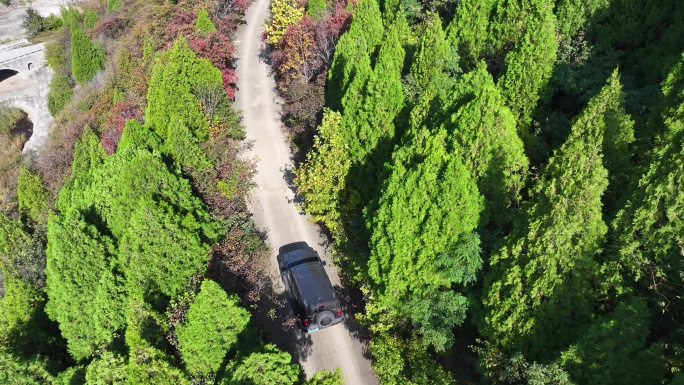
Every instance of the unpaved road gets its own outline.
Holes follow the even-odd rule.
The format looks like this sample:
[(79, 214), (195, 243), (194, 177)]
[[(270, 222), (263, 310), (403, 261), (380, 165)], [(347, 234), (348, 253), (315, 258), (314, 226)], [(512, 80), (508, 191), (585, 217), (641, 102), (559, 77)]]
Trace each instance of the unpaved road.
[[(280, 119), (280, 101), (275, 91), (275, 85), (269, 66), (260, 58), (262, 45), (259, 37), (268, 14), (269, 0), (256, 0), (246, 13), (246, 25), (242, 26), (237, 37), (237, 60), (238, 90), (236, 94), (236, 106), (242, 113), (248, 141), (252, 145), (245, 155), (256, 159), (258, 173), (254, 180), (257, 185), (251, 196), (251, 208), (256, 226), (267, 234), (272, 253), (271, 267), (274, 275), (278, 274), (276, 255), (279, 247), (292, 242), (304, 241), (317, 250), (328, 262), (326, 269), (334, 286), (339, 284), (339, 279), (329, 258), (324, 255), (324, 240), (319, 234), (315, 225), (309, 222), (307, 216), (300, 214), (294, 204), (294, 193), (288, 186), (291, 180), (290, 148), (282, 131)], [(356, 337), (356, 333), (348, 322), (307, 335), (298, 335), (296, 330), (285, 331), (277, 327), (267, 331), (274, 340), (289, 340), (294, 346), (285, 347), (302, 366), (308, 377), (323, 369), (333, 371), (339, 366), (347, 385), (372, 385), (378, 383), (369, 361), (364, 355), (367, 347)], [(282, 283), (278, 287), (282, 292)]]

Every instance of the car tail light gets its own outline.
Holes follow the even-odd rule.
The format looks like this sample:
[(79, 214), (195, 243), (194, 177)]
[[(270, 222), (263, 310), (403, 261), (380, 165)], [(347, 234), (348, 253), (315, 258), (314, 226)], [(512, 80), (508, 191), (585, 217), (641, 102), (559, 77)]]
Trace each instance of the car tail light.
[(303, 325), (306, 327), (308, 327), (309, 323), (309, 320), (308, 319), (304, 319), (303, 321)]
[(337, 318), (342, 317), (342, 310), (338, 310), (337, 313), (337, 317), (339, 317)]

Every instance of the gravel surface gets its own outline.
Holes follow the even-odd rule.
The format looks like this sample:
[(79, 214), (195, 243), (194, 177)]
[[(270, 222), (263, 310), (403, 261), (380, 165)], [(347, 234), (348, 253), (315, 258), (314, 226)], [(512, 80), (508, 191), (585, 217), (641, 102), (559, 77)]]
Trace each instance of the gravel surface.
[[(325, 239), (320, 235), (316, 226), (308, 220), (308, 216), (301, 214), (295, 205), (295, 195), (290, 186), (292, 182), (292, 168), (290, 147), (283, 132), (281, 122), (281, 102), (276, 92), (270, 68), (261, 58), (261, 32), (268, 14), (269, 0), (256, 0), (246, 12), (246, 24), (239, 29), (236, 43), (237, 59), (238, 90), (236, 94), (236, 106), (242, 113), (248, 142), (251, 146), (246, 155), (257, 160), (257, 174), (253, 180), (258, 186), (252, 191), (250, 208), (257, 226), (266, 233), (272, 252), (271, 269), (274, 276), (280, 276), (275, 256), (279, 247), (293, 242), (304, 241), (318, 251), (327, 264), (325, 268), (334, 286), (340, 287), (339, 277), (325, 250)], [(308, 335), (293, 329), (286, 331), (276, 326), (266, 330), (270, 340), (274, 341), (293, 354), (294, 359), (300, 363), (308, 377), (323, 369), (333, 371), (339, 366), (347, 385), (371, 385), (379, 383), (366, 356), (367, 346), (352, 322), (346, 322)], [(282, 289), (280, 282), (275, 284)]]

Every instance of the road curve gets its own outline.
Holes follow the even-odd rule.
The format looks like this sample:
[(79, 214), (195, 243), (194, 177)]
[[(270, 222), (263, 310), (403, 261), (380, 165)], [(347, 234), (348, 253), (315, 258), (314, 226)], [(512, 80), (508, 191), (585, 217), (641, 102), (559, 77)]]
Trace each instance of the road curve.
[[(255, 0), (246, 13), (246, 23), (238, 31), (236, 43), (238, 87), (235, 104), (237, 109), (242, 112), (249, 148), (244, 156), (256, 159), (258, 175), (253, 179), (257, 186), (252, 192), (250, 206), (257, 227), (266, 233), (272, 252), (271, 268), (274, 276), (278, 274), (276, 251), (280, 246), (297, 241), (305, 241), (317, 250), (328, 263), (326, 269), (334, 286), (339, 284), (339, 278), (334, 267), (324, 252), (325, 241), (320, 235), (315, 225), (308, 221), (308, 217), (298, 211), (294, 203), (295, 195), (289, 186), (292, 180), (290, 150), (280, 122), (281, 102), (275, 91), (275, 85), (270, 68), (262, 59), (262, 43), (260, 38), (269, 10), (269, 0)], [(303, 336), (294, 330), (284, 331), (280, 329), (267, 331), (272, 335), (287, 334), (293, 346), (288, 349), (302, 366), (307, 376), (311, 377), (315, 372), (325, 369), (333, 371), (339, 366), (347, 385), (373, 385), (378, 383), (369, 361), (364, 355), (366, 347), (349, 325), (343, 324)], [(278, 283), (278, 290), (282, 290), (282, 284)]]

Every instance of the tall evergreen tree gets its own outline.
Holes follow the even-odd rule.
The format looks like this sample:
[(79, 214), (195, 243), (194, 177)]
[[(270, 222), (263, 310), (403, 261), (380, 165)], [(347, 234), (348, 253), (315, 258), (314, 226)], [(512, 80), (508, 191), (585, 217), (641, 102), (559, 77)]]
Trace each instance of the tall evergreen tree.
[(639, 289), (648, 291), (653, 305), (659, 306), (668, 315), (661, 320), (671, 327), (684, 321), (684, 314), (681, 310), (681, 289), (684, 285), (684, 260), (682, 259), (684, 224), (679, 215), (684, 209), (684, 103), (683, 91), (676, 86), (684, 80), (684, 56), (664, 84), (663, 89), (667, 105), (662, 118), (666, 129), (652, 155), (650, 164), (646, 172), (639, 181), (638, 186), (628, 197), (626, 205), (620, 210), (612, 224), (614, 242), (609, 257), (618, 278), (615, 283), (619, 284), (619, 277), (628, 277), (636, 282)]
[(370, 244), (371, 254), (368, 273), (375, 284), (378, 295), (372, 307), (391, 310), (402, 317), (409, 319), (422, 335), (425, 342), (440, 351), (449, 346), (454, 339), (450, 329), (464, 320), (468, 300), (451, 289), (454, 284), (464, 285), (473, 282), (482, 262), (479, 255), (479, 238), (471, 232), (477, 227), (482, 206), (482, 198), (468, 172), (457, 156), (450, 153), (446, 132), (442, 130), (406, 147), (394, 156), (392, 174), (383, 189), (375, 210), (369, 210), (366, 216), (367, 225), (372, 233)]
[(102, 47), (97, 46), (91, 42), (87, 35), (80, 28), (71, 28), (72, 73), (78, 83), (83, 83), (93, 78), (97, 72), (104, 67), (105, 59), (105, 55)]
[(555, 34), (556, 23), (553, 13), (553, 4), (546, 0), (539, 0), (530, 13), (520, 40), (515, 42), (515, 49), (506, 55), (504, 72), (497, 84), (500, 88), (508, 106), (517, 118), (519, 134), (527, 146), (533, 145), (528, 129), (532, 121), (532, 114), (553, 71), (557, 48), (557, 42)]
[(62, 214), (51, 216), (48, 225), (48, 255), (46, 271), (48, 301), (45, 309), (50, 318), (58, 322), (63, 336), (67, 340), (69, 353), (77, 360), (87, 358), (97, 350), (105, 347), (112, 341), (115, 332), (125, 326), (123, 298), (120, 287), (116, 287), (115, 282), (108, 281), (112, 278), (110, 270), (115, 261), (114, 247), (111, 238), (101, 234), (96, 227), (88, 223), (82, 214), (73, 209)]
[(185, 38), (181, 37), (175, 41), (172, 49), (158, 56), (154, 64), (147, 94), (148, 103), (145, 113), (146, 124), (153, 128), (154, 132), (162, 138), (166, 138), (167, 129), (173, 116), (176, 123), (181, 124), (188, 128), (194, 136), (200, 140), (208, 138), (208, 131), (209, 123), (197, 103), (195, 94), (200, 84), (218, 85), (222, 87), (222, 79), (220, 71), (216, 68), (207, 59), (199, 59), (190, 48)]
[(575, 338), (578, 330), (587, 323), (593, 311), (593, 300), (596, 296), (592, 284), (599, 269), (594, 258), (600, 250), (607, 228), (603, 221), (601, 197), (608, 185), (607, 172), (602, 163), (602, 145), (604, 138), (604, 126), (594, 121), (603, 115), (606, 95), (600, 95), (592, 100), (573, 125), (571, 134), (550, 160), (540, 179), (532, 190), (532, 197), (500, 249), (491, 258), (491, 272), (487, 276), (483, 301), (486, 309), (485, 334), (489, 340), (510, 351), (520, 350), (525, 356), (535, 359), (551, 356), (566, 346)]
[(614, 311), (594, 321), (578, 341), (563, 352), (559, 361), (569, 372), (573, 380), (580, 384), (615, 385), (623, 384), (627, 378), (631, 382), (641, 384), (651, 384), (662, 383), (664, 367), (662, 360), (662, 346), (655, 344), (648, 347), (647, 342), (649, 331), (649, 313), (645, 300), (634, 297), (629, 297), (621, 299)]
[(447, 27), (446, 32), (448, 40), (452, 47), (456, 48), (462, 63), (466, 69), (471, 69), (482, 59), (485, 52), (490, 18), (493, 8), (497, 1), (495, 0), (461, 0), (456, 5), (454, 17)]
[[(369, 54), (373, 53), (381, 42), (383, 38), (384, 32), (383, 21), (378, 2), (377, 0), (359, 0), (354, 8), (353, 18), (348, 34), (362, 36), (367, 44), (366, 48)], [(358, 47), (359, 50), (364, 47)]]
[(448, 76), (445, 71), (452, 57), (451, 49), (443, 30), (441, 20), (438, 15), (432, 15), (427, 24), (425, 32), (422, 34), (419, 45), (412, 59), (412, 64), (410, 70), (410, 74), (414, 77), (419, 94), (431, 84), (435, 85), (437, 89), (444, 86), (445, 78)]
[[(494, 225), (500, 227), (510, 221), (510, 210), (513, 204), (519, 201), (519, 193), (524, 186), (528, 163), (521, 141), (517, 134), (514, 116), (504, 104), (504, 100), (484, 66), (480, 66), (477, 70), (483, 74), (475, 77), (483, 80), (473, 85), (472, 99), (460, 107), (445, 124), (453, 139), (455, 151), (471, 174), (488, 204), (488, 215)], [(455, 92), (451, 95), (455, 96), (460, 92)]]
[(242, 332), (249, 322), (249, 312), (239, 307), (236, 296), (229, 297), (221, 287), (213, 281), (207, 279), (202, 282), (200, 290), (187, 313), (185, 323), (179, 325), (176, 329), (181, 351), (188, 371), (196, 375), (209, 375), (217, 372), (227, 352), (238, 339), (238, 335)]

